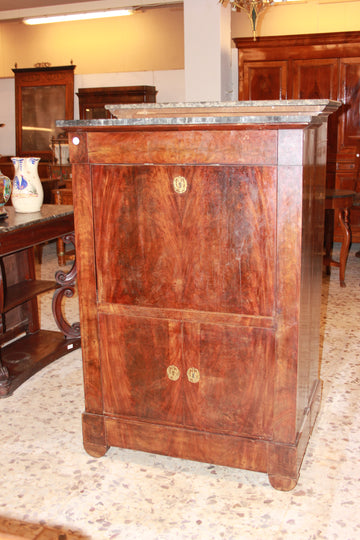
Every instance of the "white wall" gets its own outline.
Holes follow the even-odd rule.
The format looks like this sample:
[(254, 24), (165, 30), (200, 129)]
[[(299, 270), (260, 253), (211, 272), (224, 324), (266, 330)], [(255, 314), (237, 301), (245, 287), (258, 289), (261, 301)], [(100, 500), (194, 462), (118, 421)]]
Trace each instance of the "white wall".
[(15, 91), (14, 78), (7, 78), (3, 79), (0, 79), (0, 123), (5, 123), (4, 127), (0, 128), (0, 155), (15, 155)]
[[(157, 103), (162, 103), (178, 101), (183, 101), (185, 93), (184, 70), (170, 70), (168, 71), (149, 71), (141, 72), (119, 73), (90, 74), (82, 75), (75, 75), (75, 94), (81, 88), (88, 88), (99, 87), (144, 85), (155, 86), (158, 92), (156, 97)], [(75, 95), (74, 110), (74, 117), (79, 119), (78, 99)]]

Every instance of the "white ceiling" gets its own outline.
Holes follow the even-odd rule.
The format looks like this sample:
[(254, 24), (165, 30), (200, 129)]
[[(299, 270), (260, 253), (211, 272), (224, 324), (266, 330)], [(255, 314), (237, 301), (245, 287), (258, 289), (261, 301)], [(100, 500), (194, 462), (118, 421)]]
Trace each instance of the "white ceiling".
[(118, 8), (135, 6), (139, 7), (163, 5), (169, 4), (182, 3), (182, 0), (0, 0), (0, 21), (18, 19), (25, 17), (43, 15), (48, 15), (58, 13), (96, 10)]

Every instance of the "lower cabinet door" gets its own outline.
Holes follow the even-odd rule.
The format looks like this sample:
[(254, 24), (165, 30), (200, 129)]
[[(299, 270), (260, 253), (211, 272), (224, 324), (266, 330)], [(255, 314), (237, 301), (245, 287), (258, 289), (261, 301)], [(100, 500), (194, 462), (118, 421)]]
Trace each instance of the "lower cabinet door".
[(102, 381), (105, 414), (175, 425), (179, 425), (202, 431), (265, 438), (271, 437), (274, 370), (274, 334), (272, 330), (228, 325), (194, 323), (144, 317), (134, 317), (102, 313), (99, 317), (101, 344)]

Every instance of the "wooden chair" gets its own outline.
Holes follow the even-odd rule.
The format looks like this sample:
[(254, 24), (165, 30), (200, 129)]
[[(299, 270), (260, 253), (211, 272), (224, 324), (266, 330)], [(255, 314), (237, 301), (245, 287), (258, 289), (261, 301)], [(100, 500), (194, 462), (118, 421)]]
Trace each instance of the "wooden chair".
[[(73, 195), (71, 187), (56, 189), (52, 190), (52, 195), (54, 204), (63, 205), (73, 205)], [(66, 251), (65, 243), (60, 237), (57, 241), (57, 250), (58, 262), (59, 266), (65, 266), (68, 260), (74, 260), (75, 256), (75, 250), (73, 249)]]
[[(330, 274), (330, 266), (334, 266), (339, 268), (340, 287), (345, 287), (345, 270), (351, 239), (351, 229), (349, 219), (349, 210), (353, 205), (354, 197), (356, 194), (354, 191), (333, 189), (327, 189), (325, 201), (325, 252), (324, 263), (328, 274)], [(331, 252), (333, 243), (334, 214), (341, 228), (343, 236), (341, 244), (340, 261), (334, 261), (331, 256)]]

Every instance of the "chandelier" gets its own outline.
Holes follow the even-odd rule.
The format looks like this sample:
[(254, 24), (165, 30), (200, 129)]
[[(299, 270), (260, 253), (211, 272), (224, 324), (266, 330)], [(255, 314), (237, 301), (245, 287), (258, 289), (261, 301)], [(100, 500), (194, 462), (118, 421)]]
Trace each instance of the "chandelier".
[(246, 12), (250, 19), (254, 40), (256, 40), (256, 26), (260, 13), (267, 7), (272, 4), (274, 0), (219, 0), (220, 3), (226, 7), (230, 3), (231, 7), (237, 10), (242, 10)]

